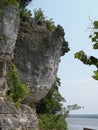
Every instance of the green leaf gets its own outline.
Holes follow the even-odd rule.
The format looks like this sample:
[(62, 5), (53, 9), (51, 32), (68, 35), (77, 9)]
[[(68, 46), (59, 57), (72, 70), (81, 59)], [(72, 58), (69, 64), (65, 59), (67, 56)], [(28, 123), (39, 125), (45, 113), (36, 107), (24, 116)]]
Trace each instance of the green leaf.
[(97, 42), (93, 45), (93, 49), (98, 49), (98, 42)]
[(74, 54), (75, 59), (76, 58), (79, 58), (79, 53), (78, 52)]
[(93, 79), (94, 78), (96, 80), (98, 80), (98, 71), (94, 71)]
[(94, 29), (98, 29), (98, 21), (94, 21)]

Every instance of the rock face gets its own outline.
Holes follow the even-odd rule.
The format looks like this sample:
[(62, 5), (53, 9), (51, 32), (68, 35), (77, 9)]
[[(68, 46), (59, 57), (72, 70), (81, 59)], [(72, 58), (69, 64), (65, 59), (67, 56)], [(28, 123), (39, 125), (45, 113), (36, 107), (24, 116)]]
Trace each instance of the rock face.
[(0, 30), (0, 62), (1, 60), (4, 61), (11, 61), (11, 60), (13, 57), (13, 53), (17, 37), (17, 35), (19, 28), (19, 11), (17, 6), (15, 6), (9, 5), (11, 6), (6, 6), (8, 7), (4, 8), (3, 13), (1, 13), (1, 17), (0, 24), (1, 25)]
[(22, 105), (20, 110), (17, 110), (13, 103), (10, 102), (3, 98), (0, 98), (0, 130), (38, 130), (38, 124), (37, 119), (36, 112), (35, 108), (31, 109), (31, 108), (25, 105)]
[(11, 6), (8, 6), (5, 8), (0, 7), (1, 10), (2, 8), (2, 13), (0, 13), (0, 96), (5, 96), (7, 89), (6, 79), (7, 71), (6, 62), (10, 61), (8, 62), (10, 62), (13, 56), (13, 53), (16, 41), (19, 28), (19, 16), (18, 5), (16, 6), (9, 5)]
[(0, 4), (0, 9), (2, 8), (4, 12), (0, 14), (0, 130), (32, 130), (38, 130), (38, 124), (35, 107), (33, 105), (32, 109), (28, 106), (27, 105), (23, 105), (21, 106), (21, 110), (16, 109), (15, 104), (11, 103), (11, 102), (6, 100), (7, 84), (7, 63), (9, 63), (13, 61), (16, 65), (19, 71), (20, 76), (23, 83), (27, 84), (27, 85), (31, 91), (32, 95), (29, 97), (25, 99), (25, 103), (27, 103), (27, 104), (31, 102), (35, 103), (39, 101), (40, 99), (44, 98), (50, 89), (56, 77), (59, 63), (60, 61), (60, 56), (62, 55), (64, 39), (58, 34), (57, 30), (51, 31), (48, 30), (46, 25), (42, 25), (42, 26), (37, 25), (35, 21), (32, 18), (31, 20), (26, 22), (22, 22), (20, 26), (20, 31), (19, 28), (19, 11), (18, 6), (11, 5), (6, 7), (3, 9), (1, 5)]
[(25, 23), (25, 24), (22, 23), (20, 27), (20, 32), (19, 30), (18, 38), (16, 44), (14, 55), (14, 62), (18, 68), (22, 81), (27, 84), (30, 89), (32, 93), (32, 96), (29, 98), (34, 102), (36, 102), (43, 98), (47, 94), (51, 87), (57, 75), (58, 65), (60, 61), (60, 57), (62, 53), (63, 44), (63, 40), (61, 36), (60, 37), (56, 31), (54, 31), (52, 32), (48, 30), (46, 26), (30, 25)]
[[(31, 108), (25, 105), (23, 105), (21, 106), (21, 110), (17, 110), (14, 104), (13, 104), (5, 99), (6, 94), (7, 90), (6, 75), (7, 77), (7, 63), (10, 62), (13, 57), (13, 53), (16, 41), (19, 28), (19, 13), (18, 6), (11, 6), (13, 5), (9, 6), (4, 9), (2, 14), (0, 14), (0, 130), (27, 130), (25, 129), (32, 130), (38, 130), (38, 123), (35, 108)], [(1, 2), (0, 0), (0, 4), (1, 5), (2, 0)], [(2, 7), (0, 6), (0, 10)]]

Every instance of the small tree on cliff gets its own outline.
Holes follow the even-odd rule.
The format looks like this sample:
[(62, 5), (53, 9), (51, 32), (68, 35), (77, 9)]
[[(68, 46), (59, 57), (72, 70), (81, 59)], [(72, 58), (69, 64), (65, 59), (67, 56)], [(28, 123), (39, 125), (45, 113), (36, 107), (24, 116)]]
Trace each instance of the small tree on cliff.
[[(97, 58), (93, 56), (88, 57), (83, 51), (80, 51), (75, 54), (75, 58), (76, 58), (82, 61), (84, 64), (89, 65), (94, 65), (97, 69), (95, 72), (94, 70), (94, 75), (92, 77), (96, 80), (98, 80), (98, 62), (98, 58)], [(93, 26), (93, 32), (89, 37), (91, 38), (93, 45), (93, 49), (97, 50), (98, 48), (98, 21), (94, 21)]]

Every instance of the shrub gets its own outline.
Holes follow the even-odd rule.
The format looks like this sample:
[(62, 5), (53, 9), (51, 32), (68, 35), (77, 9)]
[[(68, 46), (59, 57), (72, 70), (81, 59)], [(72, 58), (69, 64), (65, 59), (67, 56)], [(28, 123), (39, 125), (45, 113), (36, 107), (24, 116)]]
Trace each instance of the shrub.
[(58, 34), (59, 35), (63, 37), (64, 37), (65, 33), (63, 27), (60, 25), (59, 24), (56, 28), (56, 31)]
[(25, 7), (33, 0), (16, 0), (19, 2), (20, 6)]
[(63, 45), (62, 52), (62, 56), (66, 54), (64, 53), (66, 53), (71, 50), (70, 49), (68, 46), (68, 43), (63, 37)]
[(18, 71), (15, 65), (13, 63), (10, 67), (8, 74), (8, 84), (9, 88), (8, 93), (8, 98), (12, 100), (15, 104), (17, 108), (19, 108), (21, 103), (23, 100), (25, 96), (29, 96), (30, 95), (30, 91), (26, 85), (21, 82)]
[(52, 31), (56, 29), (54, 28), (56, 28), (52, 19), (48, 20), (45, 20), (46, 25), (48, 29), (48, 30)]
[(39, 122), (39, 129), (44, 130), (68, 130), (67, 127), (67, 123), (66, 123), (64, 115), (60, 114), (56, 115), (52, 114), (41, 114), (38, 116)]
[(38, 10), (35, 9), (34, 12), (34, 17), (37, 22), (38, 25), (43, 25), (44, 23), (47, 27), (47, 29), (51, 31), (55, 29), (55, 27), (54, 23), (52, 19), (47, 20), (45, 16), (44, 15), (43, 11), (41, 9), (41, 8)]
[(31, 11), (26, 9), (27, 8), (21, 7), (20, 10), (20, 15), (21, 21), (26, 21), (27, 20), (32, 16)]
[(41, 130), (67, 130), (67, 127), (66, 118), (68, 114), (68, 113), (64, 107), (63, 109), (63, 105), (62, 102), (65, 102), (65, 100), (61, 95), (58, 90), (58, 88), (60, 85), (60, 80), (58, 77), (52, 86), (51, 90), (49, 92), (46, 97), (39, 102), (36, 107), (39, 121), (39, 126)]
[(41, 8), (38, 10), (35, 9), (34, 12), (34, 17), (37, 22), (38, 25), (42, 25), (43, 22), (44, 24), (45, 18), (45, 17), (42, 10), (41, 9)]

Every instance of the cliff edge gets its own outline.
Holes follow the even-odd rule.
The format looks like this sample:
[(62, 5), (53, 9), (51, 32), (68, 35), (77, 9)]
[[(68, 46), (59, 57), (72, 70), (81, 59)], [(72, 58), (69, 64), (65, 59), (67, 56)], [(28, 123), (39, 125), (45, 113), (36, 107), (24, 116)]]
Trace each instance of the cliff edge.
[[(3, 130), (7, 129), (10, 130), (38, 130), (38, 122), (37, 120), (35, 104), (40, 100), (46, 96), (56, 78), (59, 64), (60, 60), (60, 58), (63, 54), (69, 50), (68, 47), (67, 42), (65, 42), (64, 38), (61, 34), (59, 28), (55, 28), (55, 29), (51, 31), (47, 26), (46, 24), (38, 25), (37, 21), (33, 18), (28, 19), (30, 20), (20, 22), (19, 15), (19, 7), (15, 5), (10, 5), (3, 9), (3, 13), (0, 14), (0, 128)], [(29, 97), (25, 97), (23, 104), (21, 104), (21, 109), (18, 110), (15, 106), (13, 102), (9, 101), (7, 98), (8, 85), (7, 84), (7, 74), (9, 66), (12, 62), (13, 63), (17, 66), (22, 82), (26, 84), (31, 92), (31, 94)], [(32, 104), (31, 103), (35, 105), (31, 109), (28, 105)], [(66, 43), (66, 47), (65, 45), (64, 43)]]
[[(26, 84), (27, 84), (32, 93), (32, 96), (30, 97), (32, 101), (36, 102), (45, 97), (46, 93), (47, 94), (51, 87), (57, 76), (57, 73), (60, 60), (60, 56), (62, 55), (63, 47), (63, 38), (59, 35), (57, 30), (51, 31), (47, 29), (47, 26), (43, 25), (40, 26), (36, 24), (30, 24), (29, 22), (24, 22), (26, 23), (21, 23), (20, 28), (17, 39), (14, 54), (14, 62), (18, 68), (22, 81)], [(34, 19), (32, 19), (32, 23), (33, 23)]]

